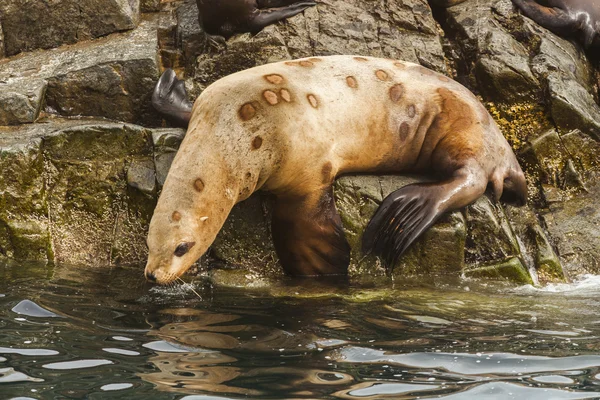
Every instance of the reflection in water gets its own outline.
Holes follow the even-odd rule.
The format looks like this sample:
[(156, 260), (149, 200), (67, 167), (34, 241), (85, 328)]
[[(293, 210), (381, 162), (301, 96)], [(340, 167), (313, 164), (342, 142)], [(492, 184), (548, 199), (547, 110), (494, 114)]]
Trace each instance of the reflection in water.
[[(365, 288), (357, 285), (341, 287), (279, 285), (264, 291), (215, 288), (201, 282), (193, 288), (201, 294), (201, 300), (190, 290), (150, 289), (144, 283), (139, 270), (88, 270), (33, 268), (28, 276), (23, 265), (0, 267), (0, 341), (0, 393), (5, 397), (100, 399), (112, 398), (209, 400), (214, 399), (402, 399), (427, 398), (472, 399), (600, 399), (600, 319), (597, 315), (600, 283), (594, 288), (589, 277), (579, 292), (561, 285), (560, 292), (481, 286), (469, 281), (470, 291), (463, 291), (464, 284), (451, 285)], [(287, 294), (302, 293), (302, 299)]]

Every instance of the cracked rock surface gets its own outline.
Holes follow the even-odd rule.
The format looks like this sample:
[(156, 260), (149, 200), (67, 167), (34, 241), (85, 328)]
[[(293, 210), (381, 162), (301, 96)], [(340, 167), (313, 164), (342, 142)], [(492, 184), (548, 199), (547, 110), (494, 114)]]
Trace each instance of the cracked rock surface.
[[(480, 97), (513, 147), (527, 175), (530, 190), (528, 207), (516, 208), (495, 203), (485, 196), (466, 208), (443, 216), (399, 261), (393, 273), (396, 278), (408, 275), (454, 274), (527, 283), (569, 280), (583, 273), (600, 273), (600, 109), (598, 105), (599, 63), (574, 43), (555, 35), (517, 13), (510, 0), (469, 0), (448, 8), (432, 7), (424, 0), (318, 0), (318, 5), (288, 20), (272, 25), (255, 35), (243, 34), (229, 38), (225, 47), (209, 44), (197, 22), (195, 0), (112, 0), (45, 2), (6, 0), (0, 6), (0, 257), (98, 265), (139, 264), (141, 269), (146, 257), (145, 233), (160, 191), (185, 131), (167, 126), (150, 107), (149, 97), (162, 68), (172, 67), (183, 77), (192, 98), (220, 77), (254, 66), (291, 58), (337, 54), (357, 54), (413, 61), (458, 80)], [(258, 193), (235, 207), (200, 269), (216, 281), (235, 284), (282, 275), (270, 236), (270, 194)], [(361, 254), (360, 242), (365, 226), (383, 198), (397, 188), (427, 178), (410, 176), (360, 176), (344, 176), (335, 183), (336, 201), (352, 251), (351, 276), (361, 278), (386, 274), (377, 259)], [(70, 18), (75, 9), (82, 17), (77, 20)], [(36, 23), (17, 23), (27, 17)]]

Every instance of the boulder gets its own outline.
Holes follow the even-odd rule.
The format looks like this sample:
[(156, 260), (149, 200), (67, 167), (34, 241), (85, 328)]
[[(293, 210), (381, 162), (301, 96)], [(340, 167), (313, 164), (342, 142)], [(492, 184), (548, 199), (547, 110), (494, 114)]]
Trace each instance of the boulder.
[(143, 19), (137, 29), (124, 33), (119, 33), (89, 42), (83, 42), (51, 50), (42, 50), (0, 60), (0, 97), (7, 106), (0, 109), (0, 126), (35, 122), (44, 106), (48, 112), (69, 116), (98, 116), (129, 122), (137, 122), (149, 125), (158, 124), (160, 120), (150, 106), (150, 97), (159, 73), (157, 54), (157, 16)]
[(139, 0), (71, 0), (53, 1), (45, 0), (37, 1), (3, 0), (0, 4), (0, 18), (5, 37), (4, 42), (6, 55), (11, 56), (21, 52), (58, 47), (63, 44), (71, 44), (121, 31), (133, 29), (137, 26), (140, 16), (140, 9)]

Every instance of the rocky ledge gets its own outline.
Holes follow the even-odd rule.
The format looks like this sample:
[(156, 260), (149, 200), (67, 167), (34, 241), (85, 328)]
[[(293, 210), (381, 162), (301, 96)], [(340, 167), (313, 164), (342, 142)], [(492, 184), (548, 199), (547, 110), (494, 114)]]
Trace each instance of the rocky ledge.
[[(543, 29), (517, 13), (509, 0), (472, 0), (447, 8), (433, 8), (424, 0), (389, 2), (374, 0), (323, 0), (299, 16), (269, 27), (256, 35), (244, 34), (233, 37), (220, 49), (209, 46), (197, 22), (195, 1), (161, 0), (131, 1), (112, 0), (46, 3), (43, 11), (37, 2), (6, 1), (0, 5), (0, 133), (0, 258), (103, 266), (145, 263), (145, 233), (161, 187), (185, 131), (166, 126), (150, 108), (149, 97), (162, 68), (173, 67), (185, 78), (190, 93), (196, 97), (206, 86), (225, 75), (260, 64), (298, 57), (349, 53), (402, 59), (416, 62), (458, 80), (481, 97), (516, 152), (529, 180), (530, 201), (526, 208), (503, 206), (483, 197), (469, 207), (445, 216), (404, 255), (394, 270), (394, 276), (450, 274), (536, 283), (567, 280), (584, 273), (600, 273), (600, 147), (599, 60), (589, 60), (580, 47)], [(270, 195), (258, 193), (235, 208), (201, 267), (217, 282), (246, 284), (258, 278), (275, 278), (282, 275), (270, 238)], [(381, 199), (396, 188), (424, 177), (390, 176), (348, 176), (338, 179), (335, 188), (336, 200), (352, 250), (351, 276), (358, 277), (385, 275), (377, 260), (359, 253), (362, 231)], [(75, 5), (82, 18), (69, 18)]]

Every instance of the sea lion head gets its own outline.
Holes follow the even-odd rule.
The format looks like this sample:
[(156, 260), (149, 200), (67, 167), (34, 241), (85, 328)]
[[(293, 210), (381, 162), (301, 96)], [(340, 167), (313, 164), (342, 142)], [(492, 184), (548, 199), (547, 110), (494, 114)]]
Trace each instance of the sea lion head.
[[(173, 281), (179, 277), (195, 263), (207, 249), (210, 243), (206, 244), (206, 237), (211, 236), (209, 231), (208, 216), (198, 218), (185, 210), (179, 211), (156, 210), (151, 221), (147, 242), (149, 250), (148, 259), (144, 274), (147, 280), (160, 284), (165, 284)], [(208, 229), (202, 229), (204, 224)]]
[(147, 263), (144, 274), (148, 281), (160, 284), (167, 284), (177, 279), (185, 272), (204, 254), (215, 239), (237, 199), (233, 194), (238, 192), (226, 185), (227, 178), (218, 167), (213, 171), (207, 167), (204, 171), (210, 179), (205, 181), (189, 172), (197, 165), (187, 157), (181, 157), (179, 161), (176, 157), (161, 194), (150, 223), (147, 241), (149, 251)]

